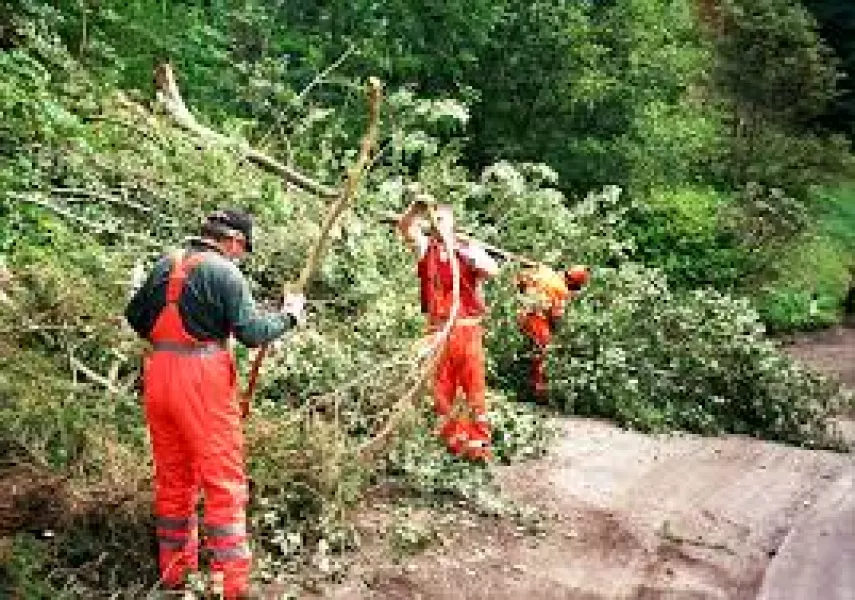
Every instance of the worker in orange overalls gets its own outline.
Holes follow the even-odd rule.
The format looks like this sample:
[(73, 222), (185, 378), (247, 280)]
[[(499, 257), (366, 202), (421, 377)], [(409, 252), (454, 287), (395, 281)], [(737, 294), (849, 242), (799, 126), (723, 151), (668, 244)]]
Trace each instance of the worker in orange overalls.
[[(418, 218), (426, 214), (428, 198), (422, 196), (411, 204), (399, 222), (399, 230), (418, 255), (418, 271), (422, 310), (428, 318), (429, 332), (435, 334), (443, 329), (450, 315), (453, 299), (452, 288), (453, 282), (451, 262), (442, 241), (444, 237), (451, 240), (459, 270), (459, 310), (434, 376), (434, 409), (439, 419), (438, 432), (452, 453), (474, 461), (485, 461), (491, 458), (491, 432), (486, 403), (486, 377), (482, 322), (486, 309), (481, 288), (483, 281), (498, 272), (498, 264), (475, 242), (464, 242), (455, 238), (453, 209), (447, 205), (437, 205), (435, 211), (438, 230), (431, 227), (428, 233), (424, 232), (425, 224)], [(462, 416), (453, 414), (459, 388), (464, 394), (468, 410)]]
[(533, 394), (538, 401), (544, 401), (547, 394), (547, 381), (545, 371), (545, 364), (547, 349), (558, 321), (563, 317), (567, 301), (589, 281), (589, 271), (584, 266), (575, 266), (569, 269), (562, 275), (543, 265), (521, 271), (516, 278), (518, 288), (522, 295), (522, 307), (518, 314), (519, 327), (532, 343), (532, 356), (529, 380)]
[(200, 489), (204, 494), (206, 545), (211, 554), (212, 579), (218, 580), (225, 598), (247, 598), (251, 557), (246, 526), (247, 485), (235, 363), (226, 343), (232, 335), (250, 348), (272, 342), (302, 319), (304, 296), (296, 294), (286, 296), (281, 312), (262, 314), (256, 308), (247, 282), (234, 263), (252, 248), (252, 223), (249, 215), (238, 211), (222, 211), (209, 216), (202, 227), (201, 238), (193, 238), (185, 249), (163, 256), (133, 296), (124, 314), (135, 331), (153, 345), (145, 359), (143, 374), (145, 413), (153, 449), (156, 526), (161, 577), (166, 588), (181, 589), (187, 574), (198, 569), (198, 537), (195, 513)]

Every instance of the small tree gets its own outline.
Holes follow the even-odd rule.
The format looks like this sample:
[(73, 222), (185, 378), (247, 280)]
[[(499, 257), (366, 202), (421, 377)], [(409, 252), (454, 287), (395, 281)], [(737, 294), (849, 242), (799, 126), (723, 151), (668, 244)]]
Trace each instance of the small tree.
[[(719, 21), (715, 38), (716, 59), (712, 79), (731, 131), (725, 154), (724, 174), (736, 188), (753, 181), (768, 186), (781, 186), (801, 196), (813, 179), (818, 179), (821, 172), (831, 166), (822, 156), (835, 156), (841, 148), (806, 136), (814, 122), (827, 108), (835, 93), (838, 76), (832, 54), (820, 37), (816, 21), (802, 5), (785, 0), (723, 0), (720, 5)], [(798, 171), (811, 170), (807, 181)]]

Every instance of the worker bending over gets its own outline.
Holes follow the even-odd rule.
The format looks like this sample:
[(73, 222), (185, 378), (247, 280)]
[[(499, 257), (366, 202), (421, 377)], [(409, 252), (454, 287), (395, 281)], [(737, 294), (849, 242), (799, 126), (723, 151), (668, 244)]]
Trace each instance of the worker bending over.
[(524, 270), (516, 276), (516, 283), (522, 296), (522, 306), (518, 314), (519, 327), (531, 342), (532, 356), (530, 366), (529, 381), (532, 393), (538, 401), (544, 402), (547, 396), (547, 382), (545, 367), (548, 346), (557, 325), (564, 314), (567, 301), (588, 282), (589, 274), (585, 267), (575, 266), (569, 269), (562, 275), (543, 265)]

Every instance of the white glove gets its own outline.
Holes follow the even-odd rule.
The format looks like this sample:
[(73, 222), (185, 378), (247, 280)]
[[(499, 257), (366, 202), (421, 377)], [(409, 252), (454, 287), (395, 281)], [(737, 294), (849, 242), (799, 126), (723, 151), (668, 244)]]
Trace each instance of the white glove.
[(300, 324), (304, 319), (305, 295), (301, 293), (288, 293), (283, 297), (282, 312), (292, 315)]

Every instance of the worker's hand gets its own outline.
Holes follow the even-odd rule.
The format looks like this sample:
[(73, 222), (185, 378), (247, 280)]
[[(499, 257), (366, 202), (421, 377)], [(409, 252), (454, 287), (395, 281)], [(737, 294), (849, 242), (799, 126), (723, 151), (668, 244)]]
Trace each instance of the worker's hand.
[(302, 323), (305, 317), (304, 311), (305, 303), (305, 295), (301, 293), (288, 293), (283, 297), (282, 312), (291, 315), (296, 319), (298, 323)]

